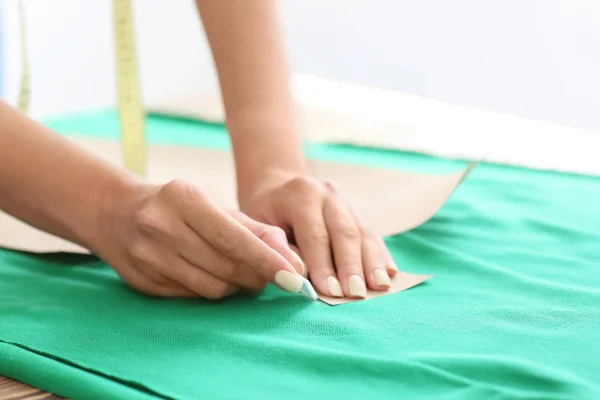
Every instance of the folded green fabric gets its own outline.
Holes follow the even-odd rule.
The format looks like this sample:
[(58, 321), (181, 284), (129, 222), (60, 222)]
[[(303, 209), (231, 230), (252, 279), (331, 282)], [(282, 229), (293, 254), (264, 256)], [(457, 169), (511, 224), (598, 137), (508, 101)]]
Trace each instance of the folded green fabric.
[(93, 258), (62, 254), (38, 255), (0, 250), (0, 360), (0, 372), (69, 397), (121, 399), (164, 397), (182, 399), (488, 399), (600, 399), (600, 276), (600, 179), (484, 165), (478, 167), (433, 220), (411, 232), (385, 239), (401, 269), (415, 273), (434, 273), (435, 277), (420, 286), (398, 294), (333, 307), (270, 287), (258, 296), (237, 296), (221, 301), (150, 299), (127, 288), (107, 265)]

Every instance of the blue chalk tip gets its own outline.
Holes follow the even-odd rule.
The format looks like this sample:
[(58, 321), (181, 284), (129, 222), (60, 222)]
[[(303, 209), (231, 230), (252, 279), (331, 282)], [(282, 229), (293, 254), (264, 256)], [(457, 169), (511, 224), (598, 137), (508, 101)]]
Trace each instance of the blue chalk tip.
[(318, 299), (317, 293), (316, 292), (312, 285), (306, 278), (302, 277), (302, 286), (300, 290), (300, 293), (314, 301)]

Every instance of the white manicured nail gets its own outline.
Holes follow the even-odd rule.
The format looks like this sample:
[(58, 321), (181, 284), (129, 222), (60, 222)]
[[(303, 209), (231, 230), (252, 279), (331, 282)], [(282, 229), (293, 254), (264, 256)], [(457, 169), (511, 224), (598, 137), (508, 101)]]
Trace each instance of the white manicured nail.
[(281, 270), (275, 274), (275, 282), (283, 289), (290, 292), (298, 293), (302, 289), (303, 283), (303, 279), (300, 275), (292, 273), (285, 270)]
[(330, 275), (327, 279), (327, 285), (330, 292), (331, 296), (336, 297), (343, 297), (343, 292), (341, 286), (339, 282), (335, 277), (331, 276)]
[(351, 296), (354, 297), (366, 298), (366, 287), (363, 279), (358, 275), (351, 275), (348, 282), (349, 286), (349, 291)]
[(389, 287), (391, 286), (391, 282), (389, 276), (385, 270), (383, 269), (375, 269), (373, 273), (375, 283), (379, 286), (385, 286)]

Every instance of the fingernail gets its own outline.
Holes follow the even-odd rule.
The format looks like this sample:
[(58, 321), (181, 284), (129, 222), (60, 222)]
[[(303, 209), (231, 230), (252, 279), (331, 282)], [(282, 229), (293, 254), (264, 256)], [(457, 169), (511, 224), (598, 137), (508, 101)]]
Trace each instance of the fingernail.
[(327, 285), (330, 292), (331, 296), (336, 297), (343, 297), (343, 292), (341, 286), (339, 282), (335, 277), (331, 276), (330, 275), (327, 279)]
[(318, 296), (315, 290), (312, 285), (308, 280), (303, 277), (302, 278), (302, 286), (300, 290), (300, 293), (309, 298), (312, 300), (317, 300)]
[(281, 270), (276, 273), (275, 278), (275, 282), (283, 289), (287, 291), (297, 293), (302, 289), (303, 283), (303, 279), (300, 275), (292, 273), (285, 270)]
[(299, 266), (302, 268), (301, 271), (297, 271), (303, 276), (305, 276), (306, 269), (305, 265), (303, 261), (297, 253), (292, 250), (291, 250)]
[(351, 275), (348, 282), (349, 284), (349, 291), (351, 296), (354, 297), (366, 298), (366, 287), (363, 279), (358, 275)]
[(391, 286), (391, 282), (388, 273), (383, 269), (375, 269), (373, 273), (375, 283), (379, 286), (385, 286), (389, 288)]
[(397, 271), (398, 269), (398, 268), (395, 262), (394, 261), (390, 261), (387, 265), (387, 266), (389, 269)]

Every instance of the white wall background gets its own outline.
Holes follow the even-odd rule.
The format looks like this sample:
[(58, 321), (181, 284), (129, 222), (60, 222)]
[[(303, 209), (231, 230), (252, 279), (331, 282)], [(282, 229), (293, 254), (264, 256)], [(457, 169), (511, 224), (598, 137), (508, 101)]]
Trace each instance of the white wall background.
[[(336, 79), (378, 86), (427, 97), (600, 132), (600, 0), (282, 0), (295, 70)], [(25, 0), (33, 76), (32, 114), (40, 116), (115, 106), (114, 67), (110, 0), (81, 1), (77, 0)], [(216, 87), (210, 56), (192, 0), (136, 0), (135, 5), (145, 102), (150, 103), (203, 89)], [(0, 0), (4, 22), (4, 94), (12, 103), (16, 99), (20, 63), (18, 35), (17, 1)]]

